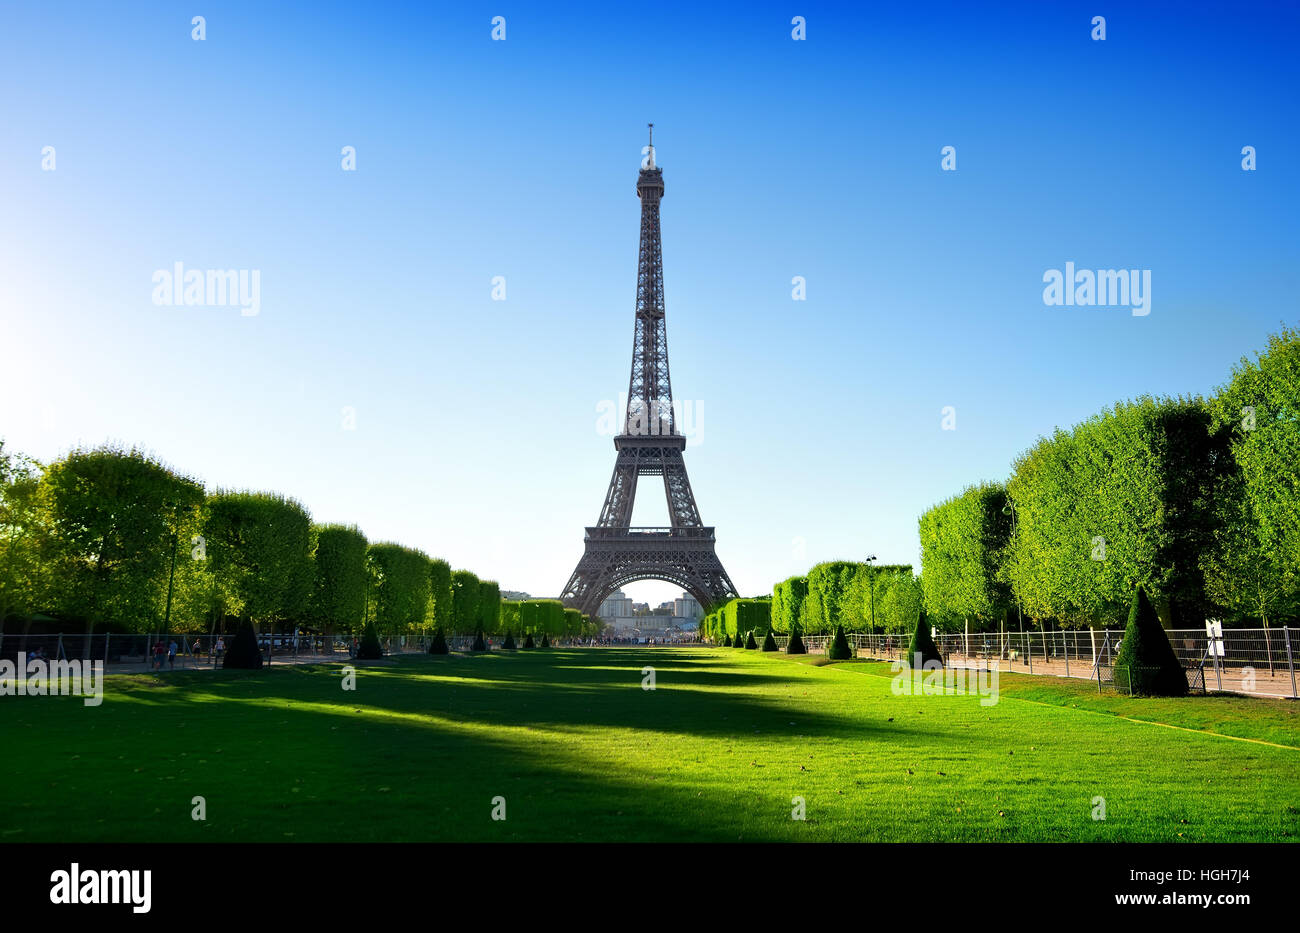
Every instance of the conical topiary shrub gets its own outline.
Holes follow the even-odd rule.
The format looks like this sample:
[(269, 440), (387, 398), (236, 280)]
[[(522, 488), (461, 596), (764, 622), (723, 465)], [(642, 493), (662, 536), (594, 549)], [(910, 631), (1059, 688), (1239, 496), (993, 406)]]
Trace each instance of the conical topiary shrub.
[(449, 653), (449, 648), (445, 637), (441, 629), (442, 628), (438, 628), (435, 633), (427, 653), (434, 654), (445, 655)]
[(250, 620), (244, 619), (240, 623), (236, 633), (224, 657), (222, 666), (226, 669), (245, 669), (260, 670), (263, 666), (263, 660), (254, 629)]
[(480, 629), (476, 633), (471, 650), (477, 652), (488, 650), (484, 638), (483, 633)]
[(1123, 639), (1113, 667), (1114, 683), (1117, 690), (1143, 696), (1185, 696), (1188, 691), (1186, 675), (1161, 625), (1157, 613), (1140, 585), (1134, 593)]
[(502, 650), (514, 650), (517, 648), (512, 631), (507, 633), (506, 637), (502, 645)]
[(732, 643), (732, 647), (740, 649), (744, 649), (744, 642), (741, 635), (738, 630)]
[(778, 650), (778, 647), (773, 636), (771, 629), (769, 628), (766, 633), (764, 640), (762, 644), (761, 650), (765, 652), (774, 652)]
[(356, 657), (360, 660), (367, 660), (383, 658), (383, 649), (378, 637), (377, 630), (372, 622), (366, 622)]
[(751, 630), (748, 634), (745, 644), (745, 648), (748, 650), (757, 650), (758, 645)]
[(933, 661), (942, 664), (942, 657), (932, 637), (928, 620), (926, 613), (923, 609), (919, 614), (917, 625), (909, 644), (904, 662), (909, 667), (920, 667), (929, 662)]
[(790, 637), (787, 643), (786, 650), (786, 654), (806, 654), (807, 650), (800, 637), (798, 626), (794, 625), (792, 628)]
[(837, 625), (834, 637), (828, 648), (827, 655), (830, 660), (847, 660), (852, 658), (854, 654), (847, 641), (842, 625)]
[(536, 646), (532, 634), (528, 633), (525, 638), (522, 648), (525, 649), (534, 649)]
[(543, 633), (543, 635), (540, 644), (540, 648), (547, 648), (551, 647), (551, 643), (549, 641), (547, 633)]

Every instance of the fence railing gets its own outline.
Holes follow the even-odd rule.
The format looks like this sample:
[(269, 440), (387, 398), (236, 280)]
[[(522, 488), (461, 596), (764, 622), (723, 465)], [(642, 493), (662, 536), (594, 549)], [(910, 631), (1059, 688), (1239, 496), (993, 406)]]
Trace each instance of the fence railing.
[[(1296, 665), (1300, 651), (1300, 630), (1284, 627), (1263, 629), (1223, 629), (1222, 654), (1216, 658), (1205, 630), (1183, 629), (1166, 631), (1174, 652), (1185, 668), (1201, 674), (1206, 692), (1228, 692), (1298, 698)], [(1123, 629), (1094, 630), (955, 633), (938, 634), (934, 639), (946, 663), (959, 666), (977, 661), (996, 666), (999, 671), (1092, 679), (1097, 677), (1097, 664), (1110, 668), (1123, 635)], [(857, 657), (894, 661), (903, 658), (911, 635), (891, 634), (851, 634), (846, 636)], [(808, 653), (824, 654), (831, 635), (802, 635)], [(789, 636), (773, 635), (780, 649), (785, 651)]]

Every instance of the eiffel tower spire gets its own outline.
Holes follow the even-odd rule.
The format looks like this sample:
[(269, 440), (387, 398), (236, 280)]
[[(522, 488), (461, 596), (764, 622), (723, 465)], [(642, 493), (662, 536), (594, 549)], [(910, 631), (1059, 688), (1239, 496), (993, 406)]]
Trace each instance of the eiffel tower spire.
[(676, 434), (668, 360), (663, 281), (662, 247), (659, 214), (659, 206), (664, 194), (662, 170), (656, 167), (653, 143), (653, 124), (649, 124), (650, 136), (645, 166), (639, 173), (636, 189), (641, 203), (641, 218), (633, 353), (625, 434)]
[[(633, 352), (624, 432), (614, 439), (617, 460), (598, 523), (586, 529), (584, 554), (561, 595), (566, 604), (593, 616), (606, 596), (625, 584), (640, 579), (660, 579), (680, 584), (705, 607), (737, 594), (716, 553), (714, 528), (702, 525), (683, 459), (686, 438), (677, 432), (669, 371), (664, 300), (662, 251), (659, 208), (664, 192), (662, 169), (656, 165), (651, 123), (650, 144), (635, 187), (641, 203), (641, 216)], [(631, 515), (640, 476), (662, 476), (671, 524), (668, 528), (631, 527)]]

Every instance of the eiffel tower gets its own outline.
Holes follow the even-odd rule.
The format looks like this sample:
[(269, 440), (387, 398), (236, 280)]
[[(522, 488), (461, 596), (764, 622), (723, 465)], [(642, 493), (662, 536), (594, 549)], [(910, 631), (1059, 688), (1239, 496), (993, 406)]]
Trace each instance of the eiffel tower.
[[(705, 607), (738, 595), (715, 551), (715, 527), (703, 526), (683, 461), (686, 438), (678, 432), (672, 402), (666, 335), (659, 206), (665, 190), (661, 169), (656, 166), (651, 123), (650, 141), (636, 187), (641, 204), (641, 218), (633, 353), (624, 432), (615, 437), (616, 464), (597, 526), (586, 527), (585, 551), (562, 594), (564, 603), (594, 617), (606, 597), (629, 582), (642, 579), (661, 579), (681, 586)], [(638, 480), (642, 476), (662, 476), (668, 505), (671, 527), (635, 527), (630, 525)]]

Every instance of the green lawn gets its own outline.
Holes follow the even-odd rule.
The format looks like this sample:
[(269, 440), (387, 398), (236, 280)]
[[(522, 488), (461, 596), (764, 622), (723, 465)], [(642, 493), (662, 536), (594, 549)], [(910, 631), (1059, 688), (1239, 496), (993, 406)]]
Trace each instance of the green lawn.
[[(78, 698), (0, 697), (0, 742), (6, 757), (0, 784), (0, 841), (620, 840), (1125, 841), (1295, 840), (1300, 837), (1300, 722), (1294, 702), (1223, 697), (1153, 700), (1101, 696), (1086, 682), (1003, 674), (1000, 703), (985, 708), (972, 696), (893, 696), (888, 665), (865, 662), (839, 664), (731, 649), (624, 648), (404, 658), (359, 668), (356, 692), (342, 691), (339, 666), (109, 677), (103, 706), (86, 708)], [(207, 821), (190, 820), (192, 796), (207, 798)], [(656, 667), (657, 690), (641, 689), (643, 665)], [(507, 820), (490, 819), (495, 795), (506, 797)], [(790, 818), (795, 795), (806, 799), (806, 821)], [(1090, 817), (1096, 796), (1106, 798), (1106, 821)]]

